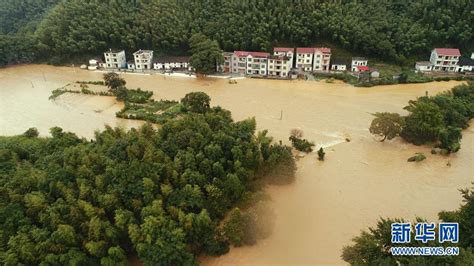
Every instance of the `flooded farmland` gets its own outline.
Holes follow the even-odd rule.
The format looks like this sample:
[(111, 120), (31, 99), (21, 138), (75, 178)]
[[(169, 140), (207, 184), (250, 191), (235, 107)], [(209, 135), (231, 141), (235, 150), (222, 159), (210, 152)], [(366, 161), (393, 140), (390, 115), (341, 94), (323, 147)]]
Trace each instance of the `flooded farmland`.
[[(231, 111), (235, 120), (256, 117), (258, 130), (268, 129), (271, 136), (287, 144), (290, 129), (299, 127), (304, 133), (304, 137), (326, 148), (326, 161), (320, 163), (314, 154), (299, 159), (296, 183), (286, 186), (272, 186), (265, 189), (271, 198), (270, 206), (275, 214), (274, 228), (271, 236), (250, 247), (234, 248), (227, 254), (218, 258), (208, 257), (199, 258), (203, 265), (287, 264), (298, 265), (344, 264), (340, 257), (342, 247), (349, 244), (352, 237), (358, 235), (361, 230), (374, 225), (379, 217), (398, 217), (413, 220), (417, 215), (435, 221), (439, 211), (456, 209), (462, 201), (458, 189), (468, 187), (474, 179), (474, 122), (463, 134), (461, 150), (456, 154), (446, 157), (431, 155), (429, 147), (418, 147), (397, 139), (380, 143), (369, 133), (368, 128), (372, 119), (371, 113), (384, 111), (404, 113), (403, 108), (409, 100), (426, 94), (433, 95), (457, 85), (461, 82), (443, 82), (358, 88), (342, 83), (240, 79), (237, 84), (230, 84), (224, 79), (199, 79), (158, 75), (123, 74), (129, 88), (140, 88), (153, 91), (155, 99), (178, 100), (190, 91), (203, 91), (212, 97), (212, 105), (219, 105)], [(127, 128), (139, 126), (143, 122), (116, 118), (115, 113), (123, 106), (112, 97), (86, 95), (65, 93), (53, 101), (48, 99), (52, 90), (76, 81), (101, 80), (102, 73), (85, 71), (71, 68), (40, 65), (29, 65), (0, 69), (0, 135), (22, 134), (28, 127), (37, 127), (42, 135), (47, 135), (49, 127), (58, 126), (87, 138), (93, 137), (93, 131), (103, 129), (105, 124)], [(406, 162), (407, 158), (418, 152), (424, 152), (428, 160), (415, 164)]]

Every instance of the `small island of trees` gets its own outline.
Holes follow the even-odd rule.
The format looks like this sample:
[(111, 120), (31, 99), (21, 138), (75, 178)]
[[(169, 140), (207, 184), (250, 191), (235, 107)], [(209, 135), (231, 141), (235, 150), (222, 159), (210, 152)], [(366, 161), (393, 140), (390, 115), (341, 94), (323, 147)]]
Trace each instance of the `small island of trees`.
[(470, 83), (457, 86), (449, 91), (441, 93), (431, 97), (427, 96), (420, 97), (416, 100), (409, 101), (409, 105), (404, 108), (410, 113), (406, 116), (401, 116), (395, 113), (376, 113), (369, 130), (373, 134), (383, 136), (382, 142), (386, 139), (392, 139), (399, 135), (407, 141), (416, 145), (429, 144), (433, 144), (436, 148), (440, 148), (442, 153), (446, 154), (459, 151), (461, 147), (460, 142), (462, 136), (461, 131), (469, 126), (470, 119), (474, 118), (474, 82), (468, 82)]

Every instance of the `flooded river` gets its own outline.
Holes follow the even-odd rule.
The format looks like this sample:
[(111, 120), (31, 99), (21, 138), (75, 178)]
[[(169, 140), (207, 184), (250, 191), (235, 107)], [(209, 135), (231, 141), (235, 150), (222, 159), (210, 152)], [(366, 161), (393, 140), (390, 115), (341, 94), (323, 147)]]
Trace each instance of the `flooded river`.
[[(292, 185), (267, 188), (275, 215), (274, 227), (271, 236), (252, 247), (234, 248), (227, 254), (217, 258), (207, 257), (199, 259), (203, 265), (260, 265), (264, 264), (307, 265), (344, 264), (340, 257), (342, 247), (363, 229), (374, 225), (379, 217), (400, 217), (412, 220), (418, 215), (434, 222), (439, 211), (456, 209), (462, 201), (458, 189), (468, 187), (474, 179), (474, 124), (463, 132), (462, 148), (457, 154), (446, 157), (431, 155), (428, 147), (417, 147), (397, 139), (380, 143), (367, 131), (372, 119), (371, 113), (384, 111), (404, 113), (403, 108), (409, 100), (427, 94), (433, 95), (461, 83), (452, 81), (423, 84), (383, 86), (368, 88), (357, 88), (341, 83), (244, 79), (233, 85), (222, 79), (204, 79), (182, 78), (157, 75), (123, 74), (128, 87), (153, 90), (156, 98), (180, 100), (189, 91), (204, 91), (212, 97), (212, 105), (219, 105), (232, 111), (234, 119), (239, 120), (255, 116), (259, 129), (269, 129), (269, 134), (288, 143), (289, 132), (293, 127), (302, 129), (306, 138), (326, 148), (326, 161), (320, 163), (313, 154), (299, 160), (296, 182)], [(52, 90), (78, 80), (100, 80), (102, 73), (39, 65), (31, 65), (0, 69), (0, 135), (20, 134), (30, 127), (37, 127), (43, 135), (47, 135), (49, 127), (58, 126), (84, 137), (93, 137), (93, 130), (102, 129), (105, 124), (127, 128), (137, 126), (142, 122), (114, 118), (116, 113), (122, 106), (111, 97), (65, 94), (54, 101), (47, 100)], [(406, 159), (417, 152), (423, 152), (428, 159), (420, 163), (407, 163)], [(345, 142), (345, 138), (350, 138), (351, 142)]]

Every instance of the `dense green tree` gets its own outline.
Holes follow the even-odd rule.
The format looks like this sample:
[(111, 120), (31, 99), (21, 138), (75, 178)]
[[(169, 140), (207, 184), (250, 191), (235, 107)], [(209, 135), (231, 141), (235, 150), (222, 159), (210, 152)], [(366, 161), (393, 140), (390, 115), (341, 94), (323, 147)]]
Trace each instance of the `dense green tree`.
[(181, 99), (181, 103), (182, 103), (186, 111), (188, 111), (196, 113), (204, 113), (209, 110), (210, 106), (210, 97), (206, 94), (202, 92), (192, 92), (187, 94), (186, 94), (184, 98)]
[(201, 34), (195, 34), (190, 37), (189, 44), (191, 55), (190, 62), (191, 66), (195, 69), (196, 73), (201, 74), (207, 74), (212, 73), (216, 71), (216, 66), (223, 63), (224, 59), (223, 58), (222, 52), (217, 41), (213, 41), (209, 39), (205, 36)]
[(276, 45), (303, 46), (328, 44), (360, 54), (396, 61), (407, 64), (414, 58), (427, 58), (431, 49), (436, 46), (458, 47), (468, 54), (474, 50), (473, 9), (473, 2), (468, 0), (423, 2), (415, 1), (394, 2), (386, 0), (352, 1), (291, 1), (262, 1), (256, 0), (246, 1), (138, 0), (134, 1), (50, 0), (0, 0), (0, 45), (0, 50), (0, 64), (27, 62), (40, 59), (58, 63), (100, 54), (110, 47), (123, 48), (130, 54), (138, 49), (153, 49), (164, 53), (179, 54), (192, 54), (189, 49), (191, 35), (202, 34), (217, 42), (223, 50), (269, 50)]
[(373, 114), (375, 117), (371, 123), (371, 125), (369, 129), (370, 133), (381, 136), (383, 136), (382, 142), (388, 139), (390, 140), (394, 138), (399, 135), (402, 130), (404, 126), (404, 118), (397, 113), (386, 113), (388, 112), (378, 113)]
[[(415, 241), (413, 229), (411, 235), (412, 242), (408, 244), (393, 244), (391, 241), (391, 223), (406, 222), (400, 219), (380, 219), (375, 227), (363, 232), (358, 236), (353, 239), (353, 244), (349, 246), (344, 247), (341, 258), (352, 265), (470, 265), (474, 259), (473, 246), (474, 248), (474, 232), (473, 228), (474, 224), (474, 190), (465, 189), (461, 191), (464, 198), (464, 203), (458, 210), (452, 211), (443, 211), (439, 213), (440, 220), (446, 222), (459, 222), (460, 238), (459, 244), (447, 243), (440, 244), (437, 242), (424, 244), (420, 241)], [(459, 256), (393, 256), (390, 252), (390, 248), (395, 246), (456, 246), (460, 248), (460, 252)], [(425, 220), (417, 219), (416, 222), (426, 222)]]
[[(200, 254), (219, 255), (228, 251), (230, 238), (226, 236), (221, 226), (230, 210), (259, 187), (269, 169), (285, 169), (279, 175), (288, 174), (284, 178), (292, 180), (295, 169), (295, 162), (289, 147), (272, 144), (269, 137), (264, 138), (255, 136), (255, 119), (233, 122), (230, 112), (219, 107), (212, 108), (208, 106), (210, 100), (206, 94), (199, 94), (205, 103), (198, 101), (199, 112), (186, 112), (178, 119), (171, 119), (158, 130), (147, 124), (140, 128), (127, 131), (117, 128), (106, 127), (104, 131), (97, 131), (93, 140), (82, 139), (58, 127), (50, 128), (51, 137), (41, 138), (24, 135), (0, 138), (0, 261), (1, 265), (126, 265), (129, 255), (137, 254), (140, 261), (147, 265), (196, 265), (195, 256)], [(242, 244), (250, 244), (255, 241), (246, 233)], [(262, 155), (263, 146), (268, 148), (266, 157)]]
[(26, 137), (38, 137), (39, 135), (39, 130), (38, 132), (37, 128), (30, 128), (22, 134)]
[(436, 104), (428, 101), (421, 100), (417, 101), (411, 101), (409, 106), (404, 108), (411, 112), (405, 119), (405, 126), (401, 134), (405, 139), (418, 145), (428, 142), (436, 141), (440, 131), (444, 127), (442, 111)]
[(121, 97), (123, 93), (125, 91), (123, 90), (125, 85), (126, 85), (126, 81), (117, 74), (118, 73), (112, 72), (110, 72), (103, 75), (104, 82), (106, 86), (115, 91), (116, 90), (119, 88), (123, 87), (121, 91)]

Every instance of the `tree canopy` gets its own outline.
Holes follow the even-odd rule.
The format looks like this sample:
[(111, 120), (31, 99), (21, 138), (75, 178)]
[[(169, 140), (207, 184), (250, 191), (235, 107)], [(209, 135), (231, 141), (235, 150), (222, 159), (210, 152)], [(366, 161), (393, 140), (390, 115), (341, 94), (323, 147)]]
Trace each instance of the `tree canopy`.
[(108, 127), (95, 133), (95, 138), (91, 140), (82, 139), (57, 127), (50, 129), (51, 137), (37, 137), (36, 129), (29, 129), (24, 135), (0, 138), (0, 251), (0, 265), (98, 265), (124, 265), (131, 254), (136, 254), (145, 265), (196, 265), (195, 256), (201, 253), (217, 255), (227, 252), (230, 243), (238, 245), (237, 239), (246, 224), (239, 223), (237, 215), (226, 228), (234, 227), (226, 233), (221, 222), (228, 212), (247, 195), (258, 189), (263, 177), (269, 175), (274, 166), (283, 170), (280, 175), (287, 174), (286, 180), (291, 180), (295, 170), (294, 159), (288, 147), (273, 143), (266, 133), (255, 135), (255, 119), (233, 122), (230, 112), (218, 107), (208, 108), (202, 113), (188, 112), (177, 119), (169, 120), (157, 130), (150, 124), (129, 131)]
[(416, 100), (409, 101), (409, 105), (404, 108), (410, 113), (402, 118), (399, 114), (387, 113), (376, 113), (369, 129), (371, 133), (384, 136), (384, 140), (393, 138), (399, 134), (407, 141), (414, 144), (419, 145), (430, 143), (449, 152), (457, 152), (460, 148), (460, 141), (462, 137), (461, 131), (469, 126), (468, 121), (474, 117), (474, 82), (468, 82), (470, 83), (457, 86), (449, 91), (441, 93), (431, 97), (427, 96), (420, 97)]
[[(377, 223), (375, 227), (365, 230), (358, 236), (353, 239), (353, 244), (343, 248), (342, 257), (344, 260), (352, 265), (471, 265), (474, 260), (474, 255), (473, 251), (474, 243), (474, 189), (463, 189), (461, 192), (465, 201), (458, 210), (452, 211), (442, 211), (438, 214), (440, 221), (459, 223), (460, 238), (458, 244), (455, 244), (447, 242), (442, 244), (436, 243), (431, 243), (425, 244), (420, 241), (415, 240), (408, 244), (402, 244), (402, 246), (444, 246), (455, 246), (460, 248), (459, 256), (393, 256), (390, 252), (390, 248), (396, 246), (401, 246), (400, 244), (395, 244), (391, 243), (391, 223), (407, 222), (402, 219), (389, 219), (381, 218)], [(427, 222), (424, 219), (418, 218), (415, 222)], [(411, 239), (415, 239), (413, 229)]]
[(260, 0), (242, 1), (143, 0), (119, 1), (70, 0), (66, 1), (0, 0), (0, 6), (4, 7), (0, 12), (0, 45), (2, 50), (0, 64), (20, 62), (37, 59), (48, 59), (53, 62), (91, 55), (97, 56), (110, 47), (126, 49), (129, 54), (139, 49), (153, 49), (163, 53), (188, 53), (191, 35), (202, 34), (217, 42), (223, 50), (270, 50), (274, 45), (305, 46), (317, 44), (331, 44), (361, 55), (368, 55), (383, 59), (405, 62), (407, 58), (427, 58), (431, 49), (435, 46), (457, 47), (469, 54), (474, 50), (474, 18), (471, 13), (474, 8), (474, 3), (468, 0), (448, 1), (345, 1), (264, 1)]
[(216, 65), (223, 63), (223, 58), (222, 51), (219, 47), (219, 44), (215, 41), (209, 39), (201, 34), (196, 34), (191, 37), (189, 42), (190, 50), (192, 54), (190, 61), (191, 66), (195, 69), (196, 73), (201, 74), (207, 74), (212, 73), (216, 71)]

